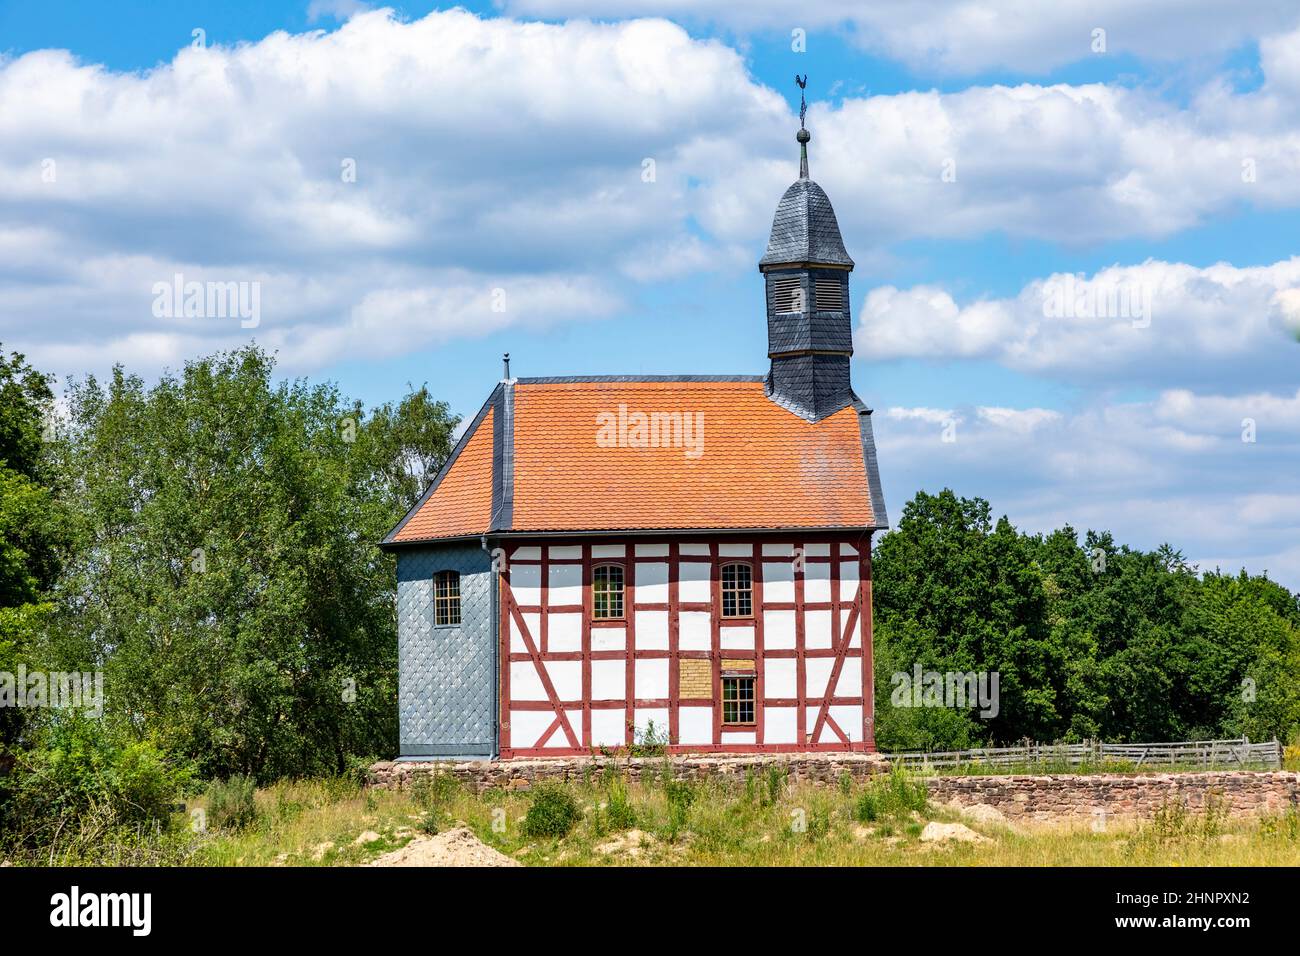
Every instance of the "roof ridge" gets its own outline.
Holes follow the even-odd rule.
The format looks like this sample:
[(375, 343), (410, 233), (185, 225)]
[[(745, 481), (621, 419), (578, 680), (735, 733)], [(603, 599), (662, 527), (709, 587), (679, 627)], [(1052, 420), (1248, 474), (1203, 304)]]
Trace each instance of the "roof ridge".
[(723, 383), (752, 383), (765, 381), (766, 375), (661, 375), (586, 375), (518, 378), (514, 381), (519, 385), (552, 384), (645, 383), (674, 382)]

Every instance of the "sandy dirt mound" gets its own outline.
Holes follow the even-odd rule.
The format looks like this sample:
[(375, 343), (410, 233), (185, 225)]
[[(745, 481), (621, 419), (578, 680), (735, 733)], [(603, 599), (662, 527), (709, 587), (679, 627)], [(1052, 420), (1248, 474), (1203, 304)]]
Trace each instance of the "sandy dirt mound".
[(595, 847), (596, 851), (604, 855), (625, 854), (630, 857), (639, 857), (644, 850), (653, 848), (657, 842), (655, 836), (633, 829)]
[(469, 828), (460, 827), (432, 836), (419, 836), (404, 847), (386, 854), (371, 862), (369, 866), (422, 866), (445, 867), (517, 866), (521, 864), (480, 841)]
[(925, 826), (920, 835), (920, 842), (925, 843), (942, 843), (950, 841), (980, 843), (990, 842), (987, 838), (973, 831), (961, 823), (943, 823), (932, 821)]

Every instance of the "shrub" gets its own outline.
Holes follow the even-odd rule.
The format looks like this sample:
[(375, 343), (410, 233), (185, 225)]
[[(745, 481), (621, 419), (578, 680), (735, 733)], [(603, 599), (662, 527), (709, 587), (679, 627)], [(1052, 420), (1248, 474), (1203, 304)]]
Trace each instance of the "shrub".
[(903, 816), (912, 811), (924, 811), (928, 801), (927, 789), (922, 782), (913, 782), (900, 768), (895, 768), (888, 776), (872, 779), (859, 797), (855, 810), (855, 816), (861, 822), (873, 822), (886, 816)]
[(580, 818), (580, 812), (575, 799), (565, 785), (554, 782), (541, 783), (534, 791), (529, 808), (525, 816), (522, 829), (525, 836), (532, 838), (547, 837), (561, 838), (567, 835)]
[(1283, 761), (1282, 765), (1283, 769), (1291, 771), (1300, 771), (1300, 740), (1297, 741), (1291, 745), (1284, 748), (1283, 753)]
[(160, 824), (168, 820), (184, 774), (168, 767), (161, 752), (148, 742), (138, 742), (127, 745), (115, 755), (106, 775), (111, 804), (121, 821), (129, 823), (151, 823)]
[(225, 781), (213, 780), (206, 791), (208, 824), (211, 828), (234, 830), (241, 829), (253, 823), (257, 816), (255, 798), (256, 784), (251, 776), (235, 774)]
[(368, 786), (372, 781), (370, 767), (379, 759), (372, 755), (361, 756), (353, 755), (348, 755), (345, 762), (344, 776), (352, 780), (360, 787)]
[(10, 751), (15, 763), (8, 774), (0, 776), (0, 843), (43, 845), (57, 833), (67, 833), (81, 817), (93, 814), (95, 823), (88, 832), (125, 825), (136, 827), (144, 825), (159, 829), (170, 823), (173, 802), (190, 780), (188, 767), (170, 765), (164, 753), (148, 741), (123, 742), (104, 731), (97, 721), (72, 713), (59, 715), (40, 730), (35, 748)]
[(434, 807), (425, 812), (420, 822), (420, 830), (427, 835), (437, 835), (440, 831), (440, 811)]

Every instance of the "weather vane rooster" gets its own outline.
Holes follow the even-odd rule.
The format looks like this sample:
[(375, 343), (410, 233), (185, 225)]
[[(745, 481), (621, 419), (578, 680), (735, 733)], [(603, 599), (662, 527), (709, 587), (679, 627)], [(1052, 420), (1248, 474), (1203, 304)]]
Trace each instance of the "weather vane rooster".
[(800, 116), (801, 129), (805, 129), (806, 103), (803, 92), (806, 87), (807, 79), (807, 74), (801, 77), (796, 73), (795, 81), (801, 91)]

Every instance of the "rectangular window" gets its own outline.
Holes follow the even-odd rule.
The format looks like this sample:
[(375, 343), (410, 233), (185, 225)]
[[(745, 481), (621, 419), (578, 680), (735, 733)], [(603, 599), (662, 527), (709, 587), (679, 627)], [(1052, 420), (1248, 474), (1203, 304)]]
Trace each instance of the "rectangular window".
[(455, 626), (461, 624), (460, 577), (458, 573), (453, 571), (442, 571), (435, 574), (434, 603), (436, 626)]
[(621, 565), (599, 565), (593, 569), (593, 618), (598, 619), (620, 619), (624, 617), (624, 571)]
[(755, 723), (755, 676), (730, 676), (724, 675), (722, 679), (723, 698), (722, 703), (722, 720), (724, 725), (751, 725)]
[(727, 617), (749, 617), (753, 615), (752, 596), (752, 570), (750, 564), (740, 563), (731, 563), (723, 566), (721, 572), (722, 616)]

